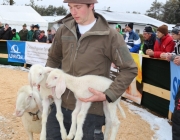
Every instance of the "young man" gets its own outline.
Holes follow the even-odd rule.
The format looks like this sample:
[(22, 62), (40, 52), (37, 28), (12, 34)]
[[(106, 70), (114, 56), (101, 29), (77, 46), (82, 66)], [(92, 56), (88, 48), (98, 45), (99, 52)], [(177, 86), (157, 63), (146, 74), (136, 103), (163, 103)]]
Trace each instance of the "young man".
[(130, 52), (134, 53), (138, 53), (140, 49), (141, 41), (139, 35), (133, 31), (133, 23), (129, 23), (125, 25), (126, 34), (124, 36), (125, 41)]
[(38, 42), (46, 43), (47, 41), (47, 35), (46, 37), (45, 32), (46, 31), (42, 30), (41, 29), (40, 34), (38, 38)]
[[(68, 3), (70, 10), (71, 14), (67, 15), (63, 20), (62, 18), (62, 24), (56, 33), (53, 43), (49, 51), (48, 58), (46, 66), (57, 68), (61, 67), (62, 70), (67, 73), (75, 76), (92, 75), (97, 75), (104, 76), (109, 78), (110, 68), (112, 61), (116, 66), (120, 67), (120, 73), (110, 87), (103, 93), (90, 88), (89, 87), (89, 91), (92, 92), (92, 97), (85, 99), (81, 99), (82, 101), (87, 102), (93, 102), (89, 110), (84, 123), (83, 128), (83, 140), (103, 140), (102, 126), (105, 124), (105, 119), (103, 111), (103, 106), (102, 101), (108, 100), (109, 102), (113, 102), (117, 100), (124, 92), (137, 74), (137, 68), (135, 63), (131, 56), (122, 36), (115, 30), (110, 28), (104, 17), (94, 12), (94, 3), (97, 3), (97, 0), (64, 0), (64, 3)], [(74, 95), (68, 88), (62, 96), (62, 110), (64, 117), (64, 124), (68, 134), (71, 126), (71, 114), (75, 107), (76, 101)], [(52, 105), (51, 111), (48, 117), (47, 126), (47, 140), (61, 140), (60, 130), (58, 122), (56, 118), (56, 109), (54, 105)]]
[(116, 29), (122, 36), (123, 34), (122, 29), (120, 24), (118, 24), (116, 25)]
[(37, 43), (40, 33), (39, 27), (40, 28), (38, 24), (36, 25), (34, 25), (34, 32), (33, 37), (33, 41), (36, 41)]
[(19, 32), (20, 40), (23, 41), (27, 41), (28, 30), (26, 29), (27, 25), (25, 23), (23, 26), (23, 29)]
[(12, 29), (12, 40), (20, 41), (20, 37), (18, 33), (17, 34), (16, 29)]
[(0, 31), (0, 39), (5, 40), (11, 40), (12, 38), (12, 34), (11, 27), (9, 27), (9, 23), (8, 25), (6, 22), (5, 27), (3, 27)]
[(154, 45), (156, 40), (156, 36), (154, 32), (153, 31), (151, 26), (146, 26), (144, 30), (143, 29), (143, 34), (144, 44), (142, 49), (144, 54), (146, 54), (146, 50), (150, 49), (153, 50), (154, 50)]
[(30, 31), (29, 29), (27, 36), (27, 41), (33, 41), (34, 30), (34, 26), (33, 23), (30, 27)]
[(154, 46), (154, 50), (150, 49), (148, 49), (146, 50), (146, 54), (150, 56), (150, 57), (159, 58), (160, 58), (161, 54), (164, 53), (169, 53), (173, 52), (175, 44), (172, 38), (168, 33), (168, 27), (165, 25), (161, 25), (163, 26), (158, 27), (157, 32), (157, 38)]

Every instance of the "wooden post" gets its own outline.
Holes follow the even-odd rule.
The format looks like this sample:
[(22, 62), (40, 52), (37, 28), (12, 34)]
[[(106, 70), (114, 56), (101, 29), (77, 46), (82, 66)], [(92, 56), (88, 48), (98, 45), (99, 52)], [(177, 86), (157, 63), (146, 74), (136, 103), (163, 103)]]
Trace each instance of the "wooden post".
[(26, 62), (25, 64), (24, 62), (24, 68), (28, 67), (27, 66)]

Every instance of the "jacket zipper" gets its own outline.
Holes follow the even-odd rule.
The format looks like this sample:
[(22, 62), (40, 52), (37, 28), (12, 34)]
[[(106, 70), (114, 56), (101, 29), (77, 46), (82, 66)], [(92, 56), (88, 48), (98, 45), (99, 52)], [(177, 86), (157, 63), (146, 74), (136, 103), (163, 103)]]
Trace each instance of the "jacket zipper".
[(123, 64), (121, 56), (119, 54), (118, 50), (116, 48), (116, 56), (115, 58), (116, 62), (119, 57), (119, 60), (122, 66), (123, 66)]

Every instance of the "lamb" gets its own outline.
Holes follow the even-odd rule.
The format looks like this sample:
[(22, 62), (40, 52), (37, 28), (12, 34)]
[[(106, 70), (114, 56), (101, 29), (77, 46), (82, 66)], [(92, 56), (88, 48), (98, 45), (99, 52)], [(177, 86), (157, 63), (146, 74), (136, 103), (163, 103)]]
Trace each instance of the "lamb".
[(41, 112), (38, 107), (37, 102), (41, 102), (40, 98), (37, 92), (33, 91), (30, 85), (25, 85), (19, 89), (16, 101), (16, 108), (15, 115), (18, 117), (22, 117), (22, 119), (23, 125), (25, 129), (28, 136), (29, 136), (29, 140), (33, 140), (33, 133), (39, 134), (41, 131)]
[[(42, 129), (40, 137), (40, 140), (46, 140), (46, 126), (48, 114), (48, 109), (50, 105), (49, 96), (52, 95), (56, 106), (57, 110), (56, 116), (61, 128), (60, 132), (63, 140), (66, 140), (67, 134), (66, 130), (63, 123), (63, 115), (61, 111), (61, 104), (62, 100), (61, 99), (57, 99), (54, 93), (54, 90), (48, 89), (45, 84), (47, 78), (48, 72), (49, 72), (53, 69), (52, 68), (46, 67), (41, 66), (41, 65), (36, 64), (32, 66), (31, 67), (29, 73), (29, 78), (30, 84), (32, 87), (36, 87), (36, 86), (40, 85), (40, 92), (39, 92), (42, 99), (43, 112), (42, 113)], [(62, 92), (64, 92), (63, 90)]]
[[(53, 70), (52, 70), (48, 76), (46, 83), (47, 87), (51, 88), (55, 88), (55, 91), (57, 98), (61, 98), (61, 96), (66, 88), (66, 87), (71, 90), (74, 94), (76, 99), (77, 99), (76, 104), (76, 106), (72, 114), (72, 122), (70, 131), (67, 137), (67, 139), (71, 139), (75, 136), (74, 140), (81, 140), (83, 136), (83, 131), (82, 129), (85, 118), (89, 108), (90, 108), (91, 104), (91, 102), (83, 102), (78, 99), (81, 98), (88, 98), (92, 96), (92, 93), (87, 89), (90, 87), (99, 91), (103, 92), (110, 86), (113, 81), (107, 78), (101, 76), (89, 75), (84, 76), (80, 77), (70, 76), (72, 75), (67, 74), (61, 70), (55, 69)], [(103, 107), (106, 118), (106, 123), (104, 139), (108, 140), (111, 131), (111, 135), (110, 140), (115, 140), (118, 130), (120, 123), (120, 122), (117, 117), (116, 112), (117, 107), (119, 104), (120, 98), (113, 103), (108, 103), (108, 101), (104, 101), (103, 103)], [(122, 113), (125, 118), (125, 114), (123, 111)], [(76, 122), (77, 124), (77, 132), (76, 129)], [(120, 112), (122, 110), (121, 106), (120, 108)]]

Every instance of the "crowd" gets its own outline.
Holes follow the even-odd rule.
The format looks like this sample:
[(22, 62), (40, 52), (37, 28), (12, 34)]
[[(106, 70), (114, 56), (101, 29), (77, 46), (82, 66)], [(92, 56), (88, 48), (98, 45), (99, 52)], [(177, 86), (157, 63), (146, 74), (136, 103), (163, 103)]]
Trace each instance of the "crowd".
[(30, 30), (27, 29), (27, 25), (25, 23), (22, 27), (22, 31), (21, 29), (18, 33), (16, 30), (17, 29), (11, 29), (11, 27), (7, 23), (3, 26), (1, 22), (0, 23), (0, 40), (8, 40), (25, 41), (39, 42), (48, 43), (52, 43), (54, 37), (56, 32), (55, 28), (48, 29), (47, 31), (47, 35), (46, 37), (45, 32), (44, 30), (40, 30), (40, 27), (37, 23), (36, 25), (32, 24), (30, 27)]

